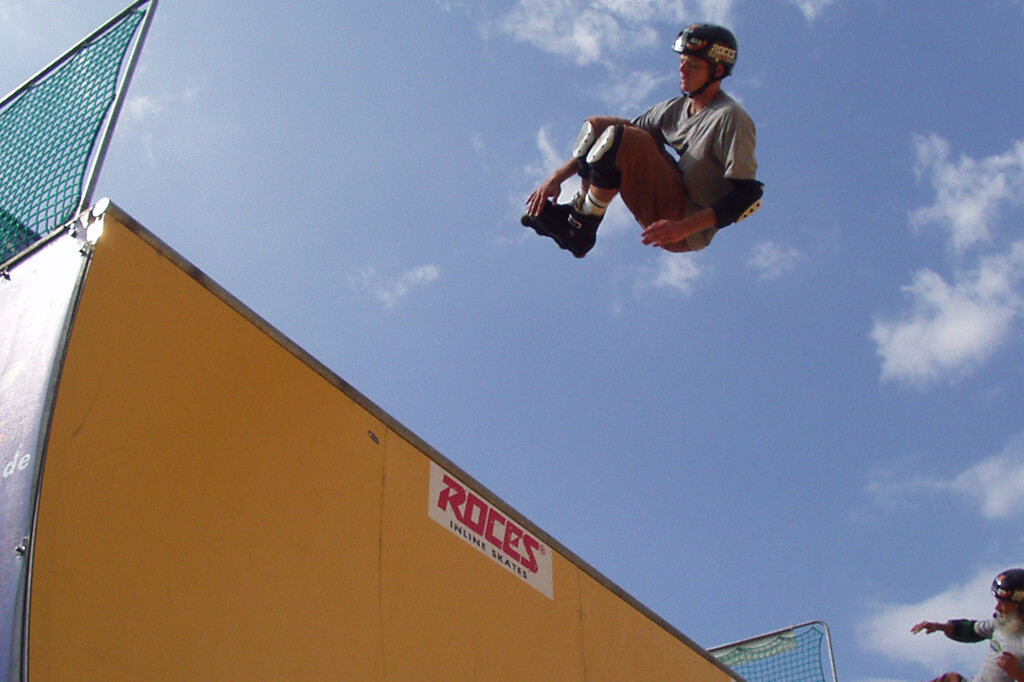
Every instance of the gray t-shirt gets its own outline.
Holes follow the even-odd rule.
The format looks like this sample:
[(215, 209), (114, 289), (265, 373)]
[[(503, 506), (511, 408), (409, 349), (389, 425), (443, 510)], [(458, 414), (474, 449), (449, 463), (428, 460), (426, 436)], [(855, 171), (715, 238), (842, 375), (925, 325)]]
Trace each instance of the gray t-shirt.
[(683, 174), (690, 201), (700, 207), (709, 206), (732, 190), (728, 179), (756, 180), (757, 164), (755, 155), (756, 133), (754, 123), (742, 106), (724, 92), (720, 92), (710, 104), (695, 115), (689, 115), (689, 97), (681, 96), (657, 104), (634, 120), (633, 124), (649, 132), (660, 142), (674, 148), (679, 158), (677, 164)]

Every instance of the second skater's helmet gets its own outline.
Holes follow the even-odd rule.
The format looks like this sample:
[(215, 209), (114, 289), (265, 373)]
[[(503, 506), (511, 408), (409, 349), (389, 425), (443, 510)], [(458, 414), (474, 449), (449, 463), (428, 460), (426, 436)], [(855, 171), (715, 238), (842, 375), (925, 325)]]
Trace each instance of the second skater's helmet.
[(675, 52), (685, 55), (692, 55), (706, 60), (711, 63), (713, 71), (718, 64), (724, 65), (723, 78), (731, 74), (732, 69), (736, 62), (738, 49), (737, 41), (731, 31), (721, 26), (710, 24), (693, 24), (679, 33), (673, 47)]
[(992, 593), (997, 599), (1009, 601), (1013, 602), (1019, 605), (1024, 605), (1024, 569), (1014, 568), (1003, 572), (994, 579), (992, 585)]

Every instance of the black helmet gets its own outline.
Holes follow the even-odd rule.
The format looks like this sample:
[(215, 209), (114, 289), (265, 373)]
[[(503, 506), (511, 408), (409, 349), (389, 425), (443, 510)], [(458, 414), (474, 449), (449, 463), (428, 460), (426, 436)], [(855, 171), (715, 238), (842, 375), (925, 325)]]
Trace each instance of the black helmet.
[(1010, 601), (1024, 606), (1024, 569), (1014, 568), (1006, 571), (997, 576), (992, 583), (992, 593), (997, 599)]
[(733, 34), (726, 28), (710, 24), (694, 24), (679, 33), (673, 47), (675, 52), (685, 55), (692, 55), (707, 60), (714, 67), (721, 63), (724, 67), (723, 78), (729, 76), (736, 61), (738, 48), (737, 42)]

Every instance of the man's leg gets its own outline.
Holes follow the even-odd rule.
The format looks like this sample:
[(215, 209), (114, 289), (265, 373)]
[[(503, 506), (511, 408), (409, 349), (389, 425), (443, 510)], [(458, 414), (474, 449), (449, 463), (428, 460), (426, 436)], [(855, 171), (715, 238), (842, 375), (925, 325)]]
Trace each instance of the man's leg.
[[(623, 136), (616, 155), (616, 164), (621, 174), (620, 194), (623, 201), (638, 223), (645, 228), (660, 220), (678, 220), (686, 217), (692, 209), (682, 174), (676, 165), (676, 161), (652, 135), (638, 128), (627, 125), (623, 131)], [(692, 234), (680, 241), (663, 247), (668, 251), (675, 252), (696, 251), (707, 247), (717, 230), (713, 228)]]
[(617, 194), (621, 181), (621, 175), (616, 165), (615, 160), (625, 127), (629, 125), (629, 120), (613, 117), (591, 117), (585, 123), (573, 151), (579, 166), (579, 173), (583, 180), (581, 191), (573, 201), (574, 217), (578, 222), (594, 232), (608, 207)]
[(601, 163), (599, 173), (587, 161), (597, 160), (606, 154), (615, 138), (615, 124), (628, 123), (625, 119), (606, 117), (589, 118), (584, 124), (573, 149), (573, 155), (576, 159), (580, 176), (583, 180), (581, 189), (569, 204), (556, 204), (548, 200), (539, 216), (524, 215), (521, 219), (522, 224), (533, 229), (540, 235), (550, 237), (563, 249), (568, 250), (579, 259), (583, 257), (595, 246), (597, 229), (607, 207), (618, 191), (598, 188), (593, 184), (596, 177), (600, 185), (605, 173), (618, 174), (610, 155), (608, 161)]
[[(687, 212), (687, 193), (675, 161), (649, 133), (633, 126), (628, 120), (614, 117), (592, 117), (586, 120), (573, 150), (582, 180), (581, 190), (569, 205), (549, 204), (539, 217), (523, 216), (523, 223), (542, 235), (552, 237), (561, 248), (569, 250), (581, 258), (594, 246), (598, 227), (610, 203), (621, 193), (624, 202), (640, 225), (645, 227), (658, 220), (683, 218)], [(697, 250), (706, 246), (710, 239), (701, 234), (696, 234), (667, 249), (673, 251)]]
[[(589, 226), (593, 234), (608, 205), (619, 194), (639, 224), (644, 227), (662, 219), (680, 219), (686, 216), (689, 208), (686, 188), (675, 161), (652, 135), (622, 119), (599, 117), (588, 119), (574, 152), (579, 161), (580, 173), (584, 178), (585, 192), (575, 199), (570, 219)], [(714, 233), (695, 233), (680, 242), (664, 247), (670, 251), (679, 252), (699, 250), (707, 246)]]

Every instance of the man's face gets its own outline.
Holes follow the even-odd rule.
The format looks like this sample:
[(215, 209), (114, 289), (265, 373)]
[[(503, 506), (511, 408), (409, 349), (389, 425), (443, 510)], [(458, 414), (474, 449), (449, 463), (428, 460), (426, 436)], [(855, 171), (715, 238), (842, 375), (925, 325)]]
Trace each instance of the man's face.
[(995, 616), (1004, 626), (1011, 625), (1017, 628), (1024, 627), (1024, 619), (1018, 604), (1009, 600), (997, 599)]
[(710, 63), (704, 59), (690, 55), (681, 55), (680, 63), (681, 89), (684, 92), (693, 92), (704, 86), (711, 76)]

